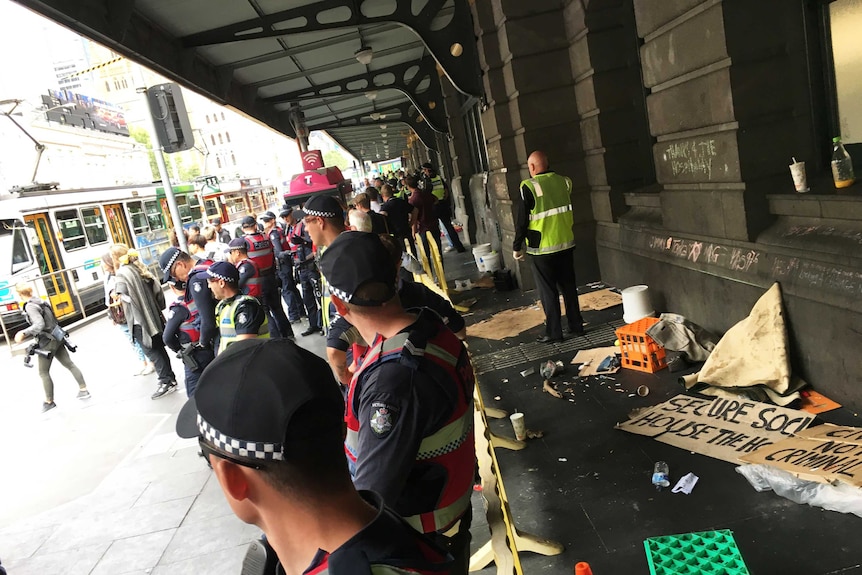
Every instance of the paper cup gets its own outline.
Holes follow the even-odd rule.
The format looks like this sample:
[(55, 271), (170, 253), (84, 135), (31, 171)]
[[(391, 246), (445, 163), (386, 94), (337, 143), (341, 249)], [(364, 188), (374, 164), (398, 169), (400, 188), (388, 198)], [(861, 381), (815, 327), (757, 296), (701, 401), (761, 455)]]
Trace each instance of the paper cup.
[(789, 165), (795, 188), (798, 193), (805, 193), (809, 191), (805, 168), (805, 162), (796, 162), (796, 163)]
[(526, 429), (524, 417), (524, 413), (514, 413), (509, 416), (515, 433), (516, 440), (523, 441), (526, 437)]

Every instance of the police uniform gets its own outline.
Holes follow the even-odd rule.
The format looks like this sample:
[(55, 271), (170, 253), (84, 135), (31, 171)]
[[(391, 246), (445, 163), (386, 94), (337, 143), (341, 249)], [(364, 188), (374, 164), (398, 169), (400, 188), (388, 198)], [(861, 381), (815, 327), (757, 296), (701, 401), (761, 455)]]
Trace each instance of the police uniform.
[(569, 333), (583, 334), (583, 320), (580, 312), (574, 263), (574, 251), (575, 247), (571, 198), (572, 183), (569, 178), (552, 172), (544, 172), (520, 183), (521, 201), (516, 204), (516, 232), (513, 244), (514, 251), (521, 251), (526, 241), (526, 251), (531, 257), (535, 277), (546, 319), (546, 334), (540, 341), (560, 341), (563, 337), (559, 297), (562, 293), (566, 309)]
[[(474, 376), (466, 348), (432, 311), (423, 310), (413, 323), (388, 340), (378, 334), (360, 359), (348, 391), (345, 420), (347, 427), (345, 449), (355, 486), (359, 489), (373, 489), (416, 530), (428, 534), (456, 533), (447, 541), (458, 567), (465, 573), (469, 557), (469, 528), (471, 517), (471, 497), (475, 466), (473, 419)], [(392, 282), (394, 295), (395, 278), (390, 257), (377, 236), (359, 232), (344, 232), (332, 243), (321, 258), (322, 270), (336, 296), (343, 301), (357, 305), (377, 305), (381, 303), (359, 303), (351, 294), (366, 281)]]
[[(302, 299), (309, 322), (309, 329), (320, 330), (322, 323), (320, 305), (321, 290), (320, 275), (315, 258), (313, 243), (304, 223), (300, 221), (291, 228), (289, 235), (289, 241), (295, 248), (293, 252), (294, 261), (302, 292)], [(304, 211), (299, 213), (304, 216)]]
[[(281, 295), (287, 310), (288, 320), (292, 323), (298, 322), (303, 313), (303, 306), (301, 297), (296, 285), (293, 261), (293, 248), (288, 240), (289, 228), (285, 230), (277, 225), (269, 232), (269, 238), (273, 245), (278, 277), (281, 285)], [(283, 210), (280, 217), (286, 217), (291, 212)]]
[[(269, 339), (269, 333), (266, 310), (256, 297), (240, 293), (220, 301), (216, 308), (216, 318), (219, 328), (218, 353), (222, 353), (231, 345), (237, 341), (239, 335), (253, 335), (259, 338)], [(220, 262), (207, 269), (207, 276), (211, 279), (221, 280), (234, 285), (238, 284), (239, 272), (233, 265), (227, 262)]]
[[(213, 350), (200, 346), (200, 328), (199, 313), (193, 300), (186, 303), (184, 294), (170, 304), (167, 315), (167, 321), (163, 334), (163, 340), (167, 348), (177, 353), (183, 361), (185, 382), (188, 398), (193, 396), (199, 377), (203, 370), (213, 359)], [(180, 290), (185, 288), (184, 282), (177, 282)]]
[[(275, 279), (275, 259), (271, 241), (260, 232), (256, 231), (252, 233), (248, 233), (242, 238), (246, 241), (248, 258), (255, 262), (261, 277), (261, 301), (264, 305), (267, 313), (272, 319), (270, 330), (272, 337), (293, 337), (293, 332), (290, 323), (284, 312)], [(255, 224), (255, 219), (248, 216), (241, 221), (244, 227)]]
[(235, 264), (239, 274), (238, 286), (242, 294), (251, 296), (256, 298), (262, 302), (263, 290), (263, 279), (257, 266), (252, 259), (245, 259)]

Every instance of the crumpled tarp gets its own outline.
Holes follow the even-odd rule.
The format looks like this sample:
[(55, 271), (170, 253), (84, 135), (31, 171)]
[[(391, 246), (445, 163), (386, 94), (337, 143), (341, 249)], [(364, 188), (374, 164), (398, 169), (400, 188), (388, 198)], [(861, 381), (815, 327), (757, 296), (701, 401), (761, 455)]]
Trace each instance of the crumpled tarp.
[(650, 337), (669, 351), (681, 352), (686, 360), (693, 362), (706, 361), (719, 339), (699, 325), (695, 324), (681, 315), (672, 313), (662, 313), (659, 322), (650, 327), (646, 332)]
[(776, 282), (756, 303), (747, 317), (729, 329), (714, 348), (696, 378), (689, 376), (682, 379), (688, 389), (706, 386), (714, 386), (722, 389), (695, 389), (709, 395), (741, 394), (759, 401), (767, 400), (783, 406), (799, 398), (798, 390), (806, 385), (804, 381), (792, 375), (789, 359), (787, 332), (782, 305), (780, 285)]

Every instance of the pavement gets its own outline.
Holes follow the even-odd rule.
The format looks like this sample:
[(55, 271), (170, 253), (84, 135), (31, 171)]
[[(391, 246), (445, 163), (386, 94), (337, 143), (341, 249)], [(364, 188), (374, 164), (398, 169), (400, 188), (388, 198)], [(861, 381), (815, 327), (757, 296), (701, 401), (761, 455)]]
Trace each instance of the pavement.
[[(543, 393), (540, 375), (521, 377), (520, 372), (547, 359), (570, 361), (576, 350), (610, 344), (621, 321), (622, 306), (599, 312), (586, 312), (587, 335), (551, 345), (535, 343), (542, 325), (501, 341), (468, 337), (486, 405), (525, 413), (528, 428), (545, 432), (520, 451), (496, 450), (517, 529), (563, 543), (565, 551), (553, 557), (521, 552), (524, 573), (569, 573), (577, 561), (589, 561), (595, 574), (649, 573), (643, 545), (646, 537), (715, 529), (732, 529), (749, 571), (754, 574), (801, 573), (816, 575), (862, 572), (862, 556), (855, 537), (858, 517), (795, 504), (773, 493), (757, 493), (729, 464), (613, 429), (632, 408), (653, 405), (681, 392), (674, 373), (645, 374), (622, 369), (615, 381), (582, 380), (567, 372), (564, 400)], [(41, 414), (41, 386), (36, 372), (0, 348), (0, 433), (4, 438), (4, 471), (0, 476), (0, 559), (12, 575), (121, 575), (238, 574), (247, 544), (259, 536), (259, 530), (238, 520), (227, 505), (215, 478), (197, 454), (196, 441), (179, 439), (174, 432), (175, 417), (186, 397), (182, 390), (154, 401), (155, 376), (133, 376), (140, 367), (122, 333), (103, 318), (72, 329), (79, 350), (73, 357), (87, 379), (92, 398), (79, 402), (75, 382), (61, 366), (54, 366), (57, 409)], [(537, 294), (476, 289), (454, 295), (455, 302), (476, 298), (466, 317), (468, 325), (504, 309), (535, 303)], [(691, 471), (701, 478), (691, 496), (656, 491), (649, 481), (654, 461), (668, 461), (673, 479)], [(469, 253), (445, 255), (448, 281), (480, 277)], [(474, 494), (473, 550), (489, 540), (480, 493)], [(862, 426), (851, 408), (824, 415), (825, 421)], [(314, 334), (297, 342), (323, 357), (324, 339)], [(509, 420), (490, 420), (494, 433), (513, 436)], [(632, 393), (640, 384), (650, 387), (650, 395), (642, 398)], [(480, 573), (496, 573), (492, 565)]]

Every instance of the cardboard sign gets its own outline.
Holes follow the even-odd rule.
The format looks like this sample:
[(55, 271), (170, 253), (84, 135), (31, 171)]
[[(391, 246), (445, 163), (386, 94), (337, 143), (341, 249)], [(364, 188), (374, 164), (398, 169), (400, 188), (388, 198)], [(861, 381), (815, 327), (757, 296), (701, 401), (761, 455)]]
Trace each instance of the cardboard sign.
[(669, 400), (639, 413), (632, 419), (616, 426), (622, 430), (650, 437), (667, 444), (733, 463), (738, 463), (743, 455), (751, 453), (763, 447), (772, 445), (805, 429), (815, 419), (810, 414), (765, 403), (720, 397), (706, 399), (683, 395), (679, 395)]
[(783, 469), (805, 479), (831, 483), (842, 482), (858, 487), (862, 487), (862, 428), (840, 426), (825, 424), (800, 432), (797, 437), (790, 438), (762, 448), (741, 458), (744, 462), (763, 464)]

